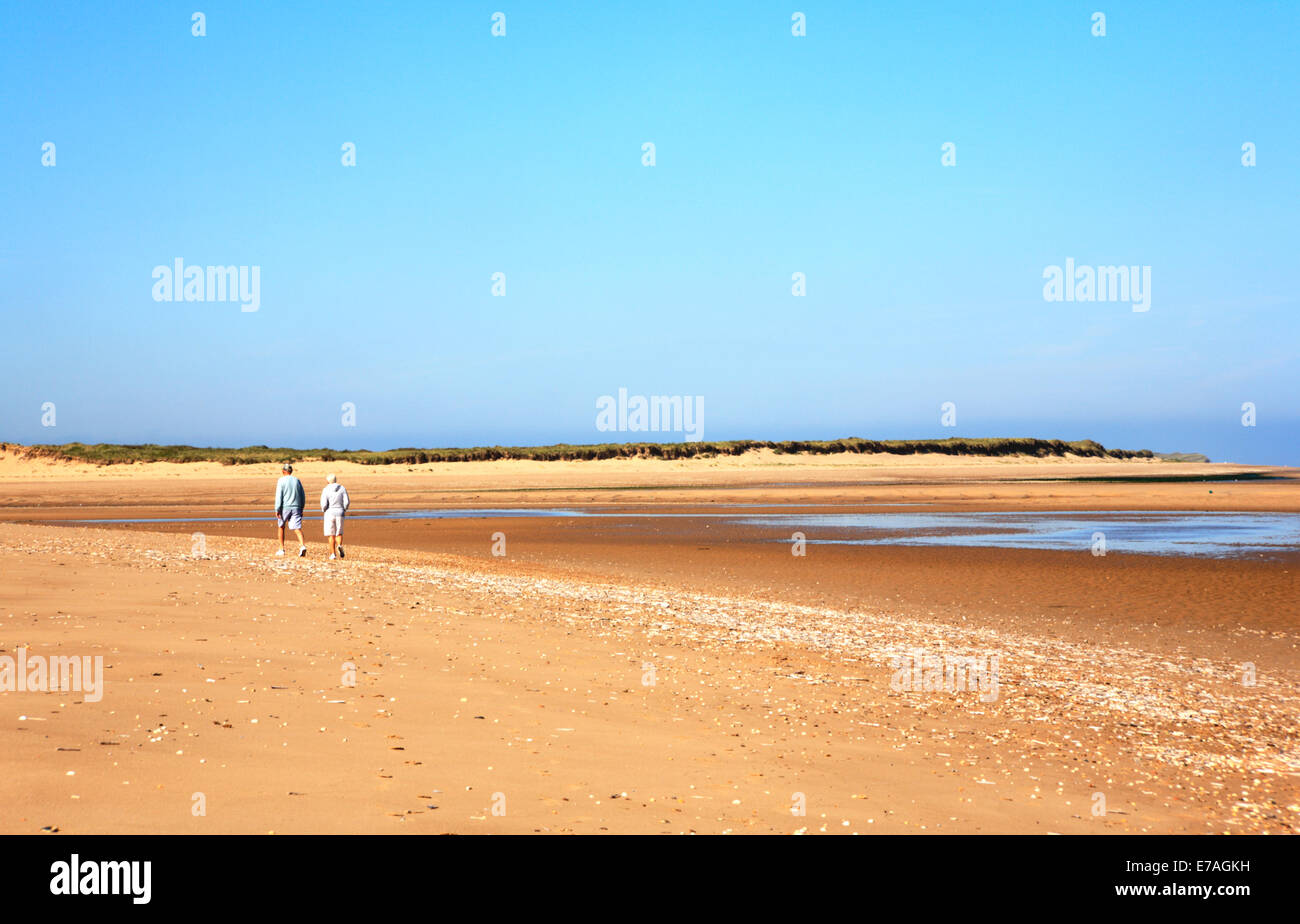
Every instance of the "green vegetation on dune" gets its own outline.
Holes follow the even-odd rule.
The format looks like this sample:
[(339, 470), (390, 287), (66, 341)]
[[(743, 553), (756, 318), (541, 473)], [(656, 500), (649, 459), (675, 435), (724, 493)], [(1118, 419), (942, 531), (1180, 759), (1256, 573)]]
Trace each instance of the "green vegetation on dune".
[(347, 461), (372, 465), (501, 460), (506, 459), (558, 461), (622, 458), (659, 458), (668, 460), (741, 454), (751, 450), (767, 448), (782, 454), (883, 453), (902, 455), (925, 453), (974, 456), (1025, 455), (1043, 457), (1073, 455), (1102, 458), (1153, 458), (1149, 450), (1136, 451), (1108, 449), (1092, 440), (1070, 441), (1023, 438), (954, 438), (938, 440), (873, 440), (849, 438), (825, 441), (768, 441), (742, 440), (710, 442), (567, 444), (533, 447), (488, 447), (425, 449), (404, 448), (383, 451), (273, 448), (265, 446), (234, 448), (210, 448), (179, 446), (68, 443), (60, 445), (0, 446), (38, 457), (105, 465), (144, 462), (217, 462), (229, 465), (269, 463), (306, 460)]

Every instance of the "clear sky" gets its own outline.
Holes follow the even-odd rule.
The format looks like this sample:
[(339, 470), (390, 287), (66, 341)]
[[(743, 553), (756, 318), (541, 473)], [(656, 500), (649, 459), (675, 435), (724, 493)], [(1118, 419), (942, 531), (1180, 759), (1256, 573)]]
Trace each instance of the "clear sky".
[[(0, 439), (359, 448), (612, 441), (649, 436), (596, 430), (596, 400), (607, 393), (704, 396), (703, 438), (1023, 436), (1096, 440), (1124, 448), (1203, 451), (1216, 460), (1300, 464), (1297, 209), (1300, 205), (1300, 4), (1253, 2), (1031, 3), (589, 2), (58, 4), (0, 0)], [(1044, 268), (1075, 264), (1151, 266), (1150, 310), (1121, 302), (1044, 300)], [(153, 270), (174, 262), (259, 267), (260, 303), (155, 301)], [(791, 36), (793, 12), (806, 13), (806, 37)], [(956, 427), (941, 426), (942, 403), (956, 405)], [(1257, 426), (1242, 427), (1242, 403), (1255, 404)], [(193, 10), (203, 10), (207, 35), (192, 35)], [(506, 36), (491, 35), (494, 12), (506, 13)], [(1093, 36), (1093, 11), (1106, 13), (1105, 37)], [(794, 272), (806, 274), (806, 296), (791, 295)], [(355, 143), (356, 167), (342, 166), (343, 143)], [(355, 404), (355, 427), (343, 427), (342, 403)], [(505, 273), (506, 296), (491, 295), (496, 272)], [(44, 403), (55, 404), (55, 427), (42, 426)], [(941, 163), (944, 143), (955, 144), (956, 166)], [(1242, 166), (1245, 143), (1255, 144), (1256, 166)], [(643, 166), (643, 143), (655, 144), (655, 166)], [(44, 143), (54, 143), (55, 166), (42, 165)]]

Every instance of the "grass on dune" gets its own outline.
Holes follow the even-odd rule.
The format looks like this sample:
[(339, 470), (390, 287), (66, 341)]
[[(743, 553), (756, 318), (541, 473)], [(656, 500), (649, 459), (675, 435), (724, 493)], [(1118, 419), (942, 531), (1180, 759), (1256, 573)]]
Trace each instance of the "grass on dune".
[(825, 441), (771, 441), (743, 440), (706, 442), (569, 444), (529, 447), (483, 447), (428, 449), (404, 448), (383, 451), (275, 448), (264, 446), (225, 448), (146, 444), (44, 444), (29, 446), (0, 446), (37, 457), (104, 465), (152, 462), (217, 462), (228, 465), (257, 464), (302, 460), (347, 461), (371, 465), (504, 460), (570, 461), (621, 458), (657, 458), (669, 460), (734, 455), (765, 448), (782, 454), (882, 453), (905, 455), (924, 453), (990, 457), (1016, 455), (1047, 457), (1071, 455), (1101, 458), (1153, 458), (1151, 451), (1108, 449), (1093, 440), (1069, 441), (1022, 438), (953, 438), (938, 440), (870, 440), (857, 437)]

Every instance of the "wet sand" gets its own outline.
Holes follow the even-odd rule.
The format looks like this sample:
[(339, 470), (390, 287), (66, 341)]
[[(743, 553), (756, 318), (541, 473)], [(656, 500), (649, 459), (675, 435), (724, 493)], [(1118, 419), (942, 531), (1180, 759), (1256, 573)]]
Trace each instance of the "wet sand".
[[(0, 562), (6, 650), (105, 654), (110, 686), (99, 704), (60, 694), (7, 694), (0, 730), (7, 744), (0, 829), (82, 831), (831, 831), (1289, 832), (1296, 826), (1300, 668), (1295, 557), (1215, 560), (1001, 549), (813, 546), (797, 558), (767, 530), (703, 518), (349, 520), (347, 561), (324, 562), (318, 521), (308, 521), (309, 558), (275, 560), (270, 523), (171, 523), (102, 528), (53, 524), (98, 516), (230, 516), (267, 507), (275, 470), (178, 472), (8, 467), (0, 459)], [(1035, 479), (1237, 469), (1145, 463), (931, 460), (928, 465), (785, 460), (677, 463), (461, 464), (401, 472), (309, 463), (298, 467), (311, 499), (327, 470), (338, 471), (354, 497), (354, 509), (600, 505), (613, 509), (702, 513), (725, 503), (846, 504), (861, 511), (920, 501), (935, 509), (1300, 510), (1300, 489), (1289, 471), (1272, 481), (1142, 484)], [(1000, 697), (890, 689), (892, 656), (916, 650), (1000, 654)], [(340, 686), (343, 662), (358, 665), (357, 687)], [(206, 793), (208, 814), (191, 815), (192, 793)], [(791, 815), (796, 792), (807, 798), (807, 816)], [(496, 532), (505, 533), (506, 556), (490, 554)], [(194, 531), (202, 531), (205, 556), (194, 556)], [(495, 793), (504, 795), (505, 815), (492, 815)], [(1241, 683), (1249, 661), (1258, 683)], [(1110, 808), (1094, 816), (1097, 792)]]

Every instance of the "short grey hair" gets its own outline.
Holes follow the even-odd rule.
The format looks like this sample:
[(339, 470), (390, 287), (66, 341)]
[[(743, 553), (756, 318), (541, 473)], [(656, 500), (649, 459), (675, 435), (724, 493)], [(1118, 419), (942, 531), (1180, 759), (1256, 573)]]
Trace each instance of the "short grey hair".
[(282, 464), (282, 471), (289, 473), (292, 473), (293, 469), (291, 463), (286, 462)]
[(328, 474), (326, 479), (328, 483), (332, 484), (337, 482), (336, 476), (332, 473)]

